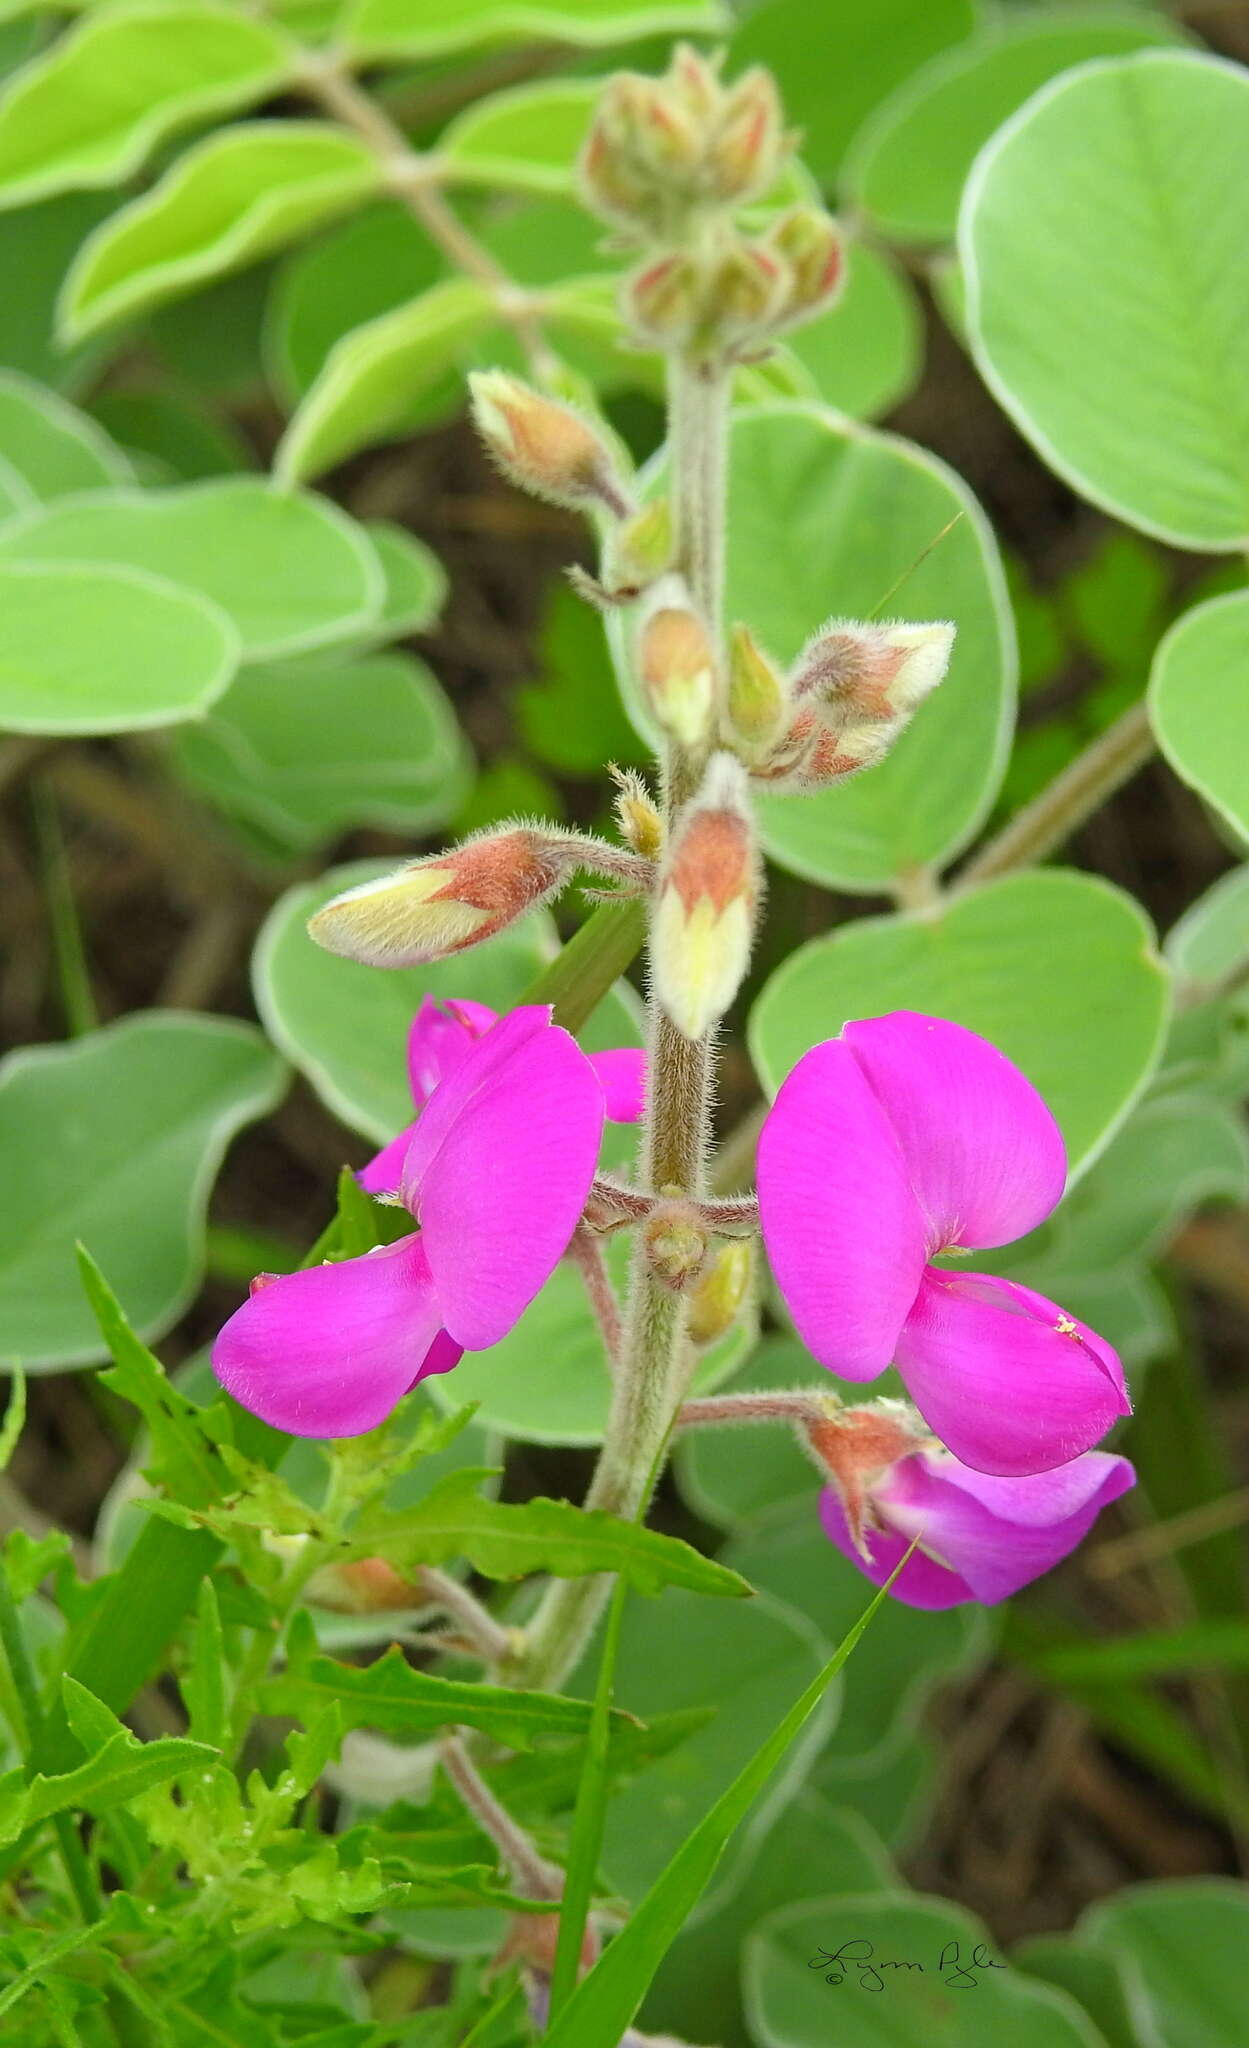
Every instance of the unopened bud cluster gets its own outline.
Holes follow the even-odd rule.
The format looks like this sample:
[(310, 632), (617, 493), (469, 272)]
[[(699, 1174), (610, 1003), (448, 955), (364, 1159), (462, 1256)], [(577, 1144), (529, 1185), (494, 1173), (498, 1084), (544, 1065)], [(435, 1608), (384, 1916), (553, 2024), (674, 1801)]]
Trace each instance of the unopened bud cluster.
[(946, 622), (865, 624), (838, 619), (825, 627), (809, 641), (787, 673), (764, 652), (746, 626), (733, 628), (728, 691), (728, 740), (755, 776), (779, 790), (814, 791), (843, 780), (881, 760), (948, 669), (955, 628)]
[(817, 205), (794, 206), (761, 233), (745, 233), (734, 224), (734, 215), (772, 190), (796, 141), (785, 129), (775, 83), (768, 72), (756, 66), (726, 87), (714, 66), (683, 44), (660, 79), (623, 71), (608, 82), (581, 157), (582, 184), (590, 207), (650, 252), (625, 287), (625, 313), (641, 345), (664, 351), (737, 360), (766, 348), (773, 335), (829, 306), (842, 281), (843, 248), (835, 223)]

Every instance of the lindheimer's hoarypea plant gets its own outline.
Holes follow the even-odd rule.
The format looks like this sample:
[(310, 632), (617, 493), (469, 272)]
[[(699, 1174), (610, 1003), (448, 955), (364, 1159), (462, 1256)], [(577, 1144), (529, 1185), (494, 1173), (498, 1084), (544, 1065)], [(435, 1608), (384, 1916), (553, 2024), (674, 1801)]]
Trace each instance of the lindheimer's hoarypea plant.
[[(871, 2048), (848, 1951), (931, 1958), (887, 1990), (895, 2035), (1138, 2048), (1223, 2023), (1204, 1992), (1244, 1956), (1245, 1899), (1222, 1881), (1137, 1887), (975, 1979), (972, 2020), (954, 1967), (989, 1939), (962, 1906), (909, 1893), (889, 1860), (933, 1802), (918, 1709), (934, 1685), (996, 1648), (1211, 1823), (1246, 1828), (1243, 1672), (1246, 1648), (1229, 1474), (1156, 1259), (1184, 1237), (1205, 1279), (1226, 1271), (1191, 1217), (1212, 1196), (1244, 1202), (1249, 882), (1237, 867), (1183, 913), (1160, 956), (1142, 907), (1102, 877), (1048, 861), (1156, 749), (1243, 851), (1246, 605), (1241, 568), (1205, 568), (1177, 618), (1156, 544), (1238, 558), (1249, 540), (1246, 80), (1144, 12), (1058, 11), (981, 27), (968, 6), (906, 8), (870, 60), (843, 8), (821, 58), (813, 0), (769, 0), (721, 52), (666, 45), (654, 66), (592, 75), (604, 46), (724, 27), (710, 0), (535, 5), (135, 0), (90, 10), (0, 91), (0, 201), (30, 236), (77, 212), (57, 321), (0, 382), (0, 721), (44, 775), (37, 808), (71, 1045), (22, 1051), (0, 1071), (0, 1128), (16, 1168), (0, 1258), (0, 1343), (34, 1371), (98, 1362), (100, 1407), (139, 1423), (89, 1550), (42, 1524), (8, 1534), (1, 1573), (0, 2034), (74, 2048), (690, 2048)], [(554, 678), (517, 699), (528, 755), (476, 772), (443, 686), (395, 642), (430, 628), (445, 594), (437, 559), (394, 521), (386, 445), (447, 421), (465, 393), (477, 439), (506, 481), (588, 545), (541, 623)], [(934, 454), (869, 424), (916, 381), (918, 329), (916, 273), (998, 403), (1066, 485), (1122, 522), (1051, 602), (1006, 565), (972, 493)], [(81, 796), (195, 858), (188, 896), (206, 913), (164, 1009), (97, 1026), (57, 808)], [(204, 1231), (207, 1191), (229, 1137), (281, 1097), (283, 1054), (362, 1144), (319, 1239)], [(281, 409), (271, 480), (235, 473), (220, 418), (185, 406), (205, 298), (264, 260), (263, 368)], [(219, 895), (256, 903), (255, 1027), (193, 1013)], [(1105, 659), (1098, 693), (1011, 738), (1017, 666), (1011, 594), (1029, 639)], [(1095, 1580), (1167, 1559), (1159, 1626), (1091, 1641), (1071, 1561), (1106, 1509)], [(214, 1243), (219, 1297), (176, 1380), (151, 1352), (193, 1300)], [(368, 828), (440, 849), (317, 870), (346, 831)], [(116, 330), (177, 373), (156, 395), (130, 386)], [(804, 922), (797, 883), (888, 907)], [(160, 154), (153, 180), (105, 217), (91, 197)], [(1170, 1682), (1194, 1664), (1217, 1675), (1191, 1715)], [(1, 1471), (24, 1429), (22, 1370), (0, 1438)], [(332, 475), (346, 508), (303, 486)]]

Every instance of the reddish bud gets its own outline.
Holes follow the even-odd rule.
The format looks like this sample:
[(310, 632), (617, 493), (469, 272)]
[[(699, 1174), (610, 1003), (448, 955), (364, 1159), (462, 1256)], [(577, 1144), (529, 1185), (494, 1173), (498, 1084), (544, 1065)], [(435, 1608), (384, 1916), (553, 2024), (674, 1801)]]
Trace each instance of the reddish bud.
[(562, 889), (580, 862), (576, 844), (530, 827), (520, 826), (482, 834), (446, 851), (344, 892), (327, 903), (308, 920), (311, 936), (328, 951), (368, 964), (393, 968), (421, 964), (461, 951), (490, 937)]
[(672, 349), (687, 341), (698, 328), (702, 312), (704, 281), (697, 261), (688, 255), (678, 253), (665, 256), (634, 273), (625, 283), (623, 298), (624, 311), (642, 339), (661, 349)]
[(327, 1563), (317, 1570), (308, 1581), (307, 1593), (313, 1602), (334, 1612), (362, 1614), (393, 1610), (414, 1606), (417, 1597), (411, 1585), (381, 1557), (371, 1557), (344, 1564)]
[(677, 818), (662, 872), (652, 931), (652, 965), (658, 996), (672, 1021), (689, 1039), (700, 1039), (719, 1021), (737, 993), (749, 959), (759, 887), (759, 868), (744, 773), (732, 755), (714, 755), (699, 790)]
[(687, 604), (677, 603), (660, 605), (648, 613), (639, 632), (637, 653), (638, 673), (651, 710), (664, 731), (691, 752), (706, 744), (711, 734), (716, 676), (715, 654), (705, 624)]
[(788, 213), (771, 228), (767, 240), (788, 268), (789, 291), (783, 312), (786, 325), (812, 317), (830, 306), (841, 288), (845, 271), (844, 248), (837, 224), (819, 207), (799, 207)]
[(888, 722), (911, 713), (943, 678), (951, 657), (955, 628), (948, 622), (869, 624), (840, 620), (831, 622), (806, 644), (795, 663), (791, 681), (795, 699), (815, 698), (844, 708), (847, 719)]
[(765, 192), (775, 181), (788, 147), (776, 83), (771, 74), (761, 67), (752, 67), (725, 94), (719, 121), (707, 149), (708, 180), (715, 199), (739, 205)]
[(763, 336), (775, 324), (789, 289), (788, 270), (776, 253), (762, 243), (739, 240), (723, 255), (708, 277), (703, 299), (702, 319), (707, 338), (716, 341), (740, 340), (749, 335)]
[(593, 500), (603, 503), (620, 517), (628, 513), (629, 501), (605, 441), (573, 407), (542, 395), (511, 374), (496, 370), (469, 373), (469, 384), (474, 421), (487, 448), (507, 477), (529, 492), (568, 507), (578, 508)]
[(864, 1542), (864, 1529), (872, 1526), (871, 1489), (895, 1462), (937, 1442), (917, 1411), (906, 1401), (884, 1399), (858, 1407), (833, 1408), (826, 1420), (808, 1422), (802, 1426), (807, 1448), (840, 1497), (852, 1536), (864, 1556), (868, 1555)]

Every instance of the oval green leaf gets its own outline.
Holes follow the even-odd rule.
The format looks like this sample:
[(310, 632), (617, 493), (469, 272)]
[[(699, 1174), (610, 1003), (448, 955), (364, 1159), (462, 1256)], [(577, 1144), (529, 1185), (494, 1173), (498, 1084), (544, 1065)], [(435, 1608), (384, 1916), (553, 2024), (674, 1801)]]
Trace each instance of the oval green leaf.
[(274, 460), (275, 473), (287, 483), (303, 481), (328, 469), (360, 449), (409, 431), (423, 420), (422, 407), (446, 374), (490, 323), (494, 307), (489, 293), (465, 278), (440, 283), (418, 298), (357, 328), (337, 342), (282, 438)]
[(234, 9), (197, 0), (150, 0), (150, 4), (103, 10), (83, 22), (9, 81), (0, 104), (0, 207), (16, 207), (70, 189), (117, 184), (139, 168), (159, 142), (180, 127), (256, 103), (279, 85), (290, 67), (289, 50), (274, 30)]
[(385, 582), (382, 611), (375, 630), (378, 640), (392, 640), (427, 631), (437, 619), (446, 600), (447, 576), (438, 558), (430, 548), (407, 529), (387, 520), (366, 521), (364, 527), (381, 566)]
[(881, 233), (901, 242), (948, 242), (956, 231), (961, 190), (977, 153), (1007, 118), (1046, 83), (1078, 64), (1177, 41), (1177, 32), (1162, 18), (1114, 7), (1079, 14), (1058, 9), (1033, 12), (937, 57), (908, 79), (876, 112), (856, 141), (845, 166), (844, 189)]
[(199, 794), (272, 835), (292, 852), (309, 851), (353, 826), (367, 825), (415, 836), (447, 823), (458, 811), (467, 792), (471, 763), (453, 710), (429, 668), (412, 656), (392, 654), (333, 664), (323, 662), (246, 668), (205, 720), (177, 733), (173, 754), (180, 773)]
[(787, 335), (786, 346), (810, 374), (819, 398), (854, 418), (869, 419), (884, 415), (903, 400), (919, 380), (923, 364), (923, 330), (921, 308), (911, 285), (891, 257), (860, 240), (849, 243), (846, 284), (833, 309)]
[(66, 279), (59, 312), (65, 338), (74, 341), (111, 323), (171, 299), (288, 244), (312, 228), (353, 207), (380, 189), (382, 171), (379, 159), (357, 138), (330, 125), (289, 121), (238, 125), (191, 148), (149, 192), (120, 209), (88, 237)]
[(1078, 1925), (1079, 1940), (1115, 1961), (1128, 1979), (1133, 2014), (1141, 2038), (1201, 2048), (1238, 2048), (1243, 2029), (1243, 2009), (1239, 1994), (1246, 1943), (1249, 1939), (1249, 1904), (1242, 1885), (1214, 1877), (1178, 1882), (1141, 1883), (1089, 1909)]
[(385, 595), (384, 571), (364, 531), (327, 499), (276, 489), (262, 478), (236, 477), (149, 493), (118, 491), (90, 493), (41, 510), (10, 524), (0, 536), (0, 558), (13, 562), (108, 564), (149, 572), (209, 601), (233, 622), (248, 660), (275, 659), (363, 636), (380, 623)]
[(449, 125), (439, 141), (438, 154), (449, 177), (457, 183), (560, 196), (574, 192), (576, 160), (602, 89), (601, 80), (545, 82), (494, 94), (474, 104)]
[(0, 371), (0, 457), (24, 484), (33, 500), (46, 502), (70, 493), (134, 481), (134, 469), (125, 454), (96, 423), (52, 391), (16, 371)]
[(1051, 468), (1091, 501), (1161, 539), (1199, 550), (1243, 549), (1249, 536), (1249, 263), (1249, 73), (1222, 60), (1176, 52), (1151, 52), (1090, 65), (1044, 89), (1003, 128), (978, 159), (964, 194), (959, 237), (967, 288), (967, 317), (976, 361), (995, 395)]
[(0, 610), (5, 621), (0, 656), (0, 729), (59, 735), (118, 732), (161, 726), (198, 715), (223, 692), (237, 669), (238, 639), (228, 619), (214, 605), (155, 576), (121, 568), (16, 563), (0, 561)]
[(1164, 951), (1177, 978), (1198, 986), (1215, 984), (1235, 971), (1249, 956), (1249, 866), (1241, 866), (1222, 877), (1190, 907), (1167, 935)]
[(475, 0), (473, 0), (356, 0), (344, 25), (344, 42), (357, 55), (369, 57), (432, 57), (508, 42), (549, 42), (588, 47), (606, 47), (651, 36), (683, 32), (713, 34), (725, 27), (726, 15), (718, 0)]
[(758, 806), (765, 849), (781, 866), (825, 885), (868, 892), (880, 890), (919, 866), (946, 862), (970, 840), (991, 806), (1003, 770), (1014, 708), (1015, 654), (1009, 607), (998, 554), (985, 517), (966, 486), (936, 458), (900, 439), (851, 427), (820, 407), (795, 402), (752, 408), (734, 421), (730, 476), (729, 617), (748, 620), (772, 655), (787, 662), (829, 615), (869, 617), (882, 607), (886, 616), (911, 620), (953, 619), (958, 630), (950, 671), (883, 764), (833, 790), (810, 796), (765, 796)]
[(105, 1274), (137, 1331), (150, 1340), (170, 1327), (194, 1295), (203, 1271), (205, 1210), (213, 1181), (232, 1135), (276, 1104), (286, 1083), (283, 1064), (254, 1028), (222, 1018), (155, 1011), (127, 1019), (65, 1045), (22, 1049), (0, 1065), (0, 1141), (7, 1167), (0, 1192), (0, 1352), (37, 1371), (91, 1362), (106, 1355), (94, 1317), (78, 1283), (75, 1246), (80, 1239)]
[(1220, 813), (1242, 838), (1249, 834), (1249, 752), (1246, 748), (1245, 706), (1249, 698), (1249, 592), (1236, 592), (1212, 599), (1181, 616), (1158, 646), (1150, 678), (1149, 706), (1152, 725), (1161, 750), (1176, 773)]
[(334, 345), (358, 327), (419, 297), (444, 275), (444, 260), (406, 206), (396, 200), (373, 204), (290, 255), (280, 266), (268, 300), (265, 317), (264, 350), (269, 378), (292, 405), (304, 396), (321, 372)]
[(1167, 1012), (1167, 980), (1147, 918), (1133, 900), (1097, 877), (1057, 868), (1010, 876), (950, 900), (933, 915), (864, 919), (799, 949), (769, 980), (754, 1007), (748, 1030), (760, 1080), (771, 1095), (809, 1047), (838, 1033), (845, 1021), (905, 1009), (951, 1019), (981, 1033), (1023, 1069), (1047, 1101), (1064, 1132), (1072, 1175), (1085, 1168), (1109, 1140), (1146, 1084), (1160, 1054)]

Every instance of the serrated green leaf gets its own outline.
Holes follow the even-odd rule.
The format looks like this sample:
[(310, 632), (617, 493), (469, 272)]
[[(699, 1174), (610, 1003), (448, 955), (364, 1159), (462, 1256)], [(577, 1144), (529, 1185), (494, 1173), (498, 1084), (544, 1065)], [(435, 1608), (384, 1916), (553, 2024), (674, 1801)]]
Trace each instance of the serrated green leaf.
[(1249, 524), (1249, 269), (1239, 255), (1249, 237), (1249, 76), (1240, 67), (1200, 54), (1149, 52), (1088, 65), (1046, 87), (987, 145), (965, 189), (959, 248), (967, 281), (967, 315), (976, 359), (992, 390), (1045, 460), (1080, 493), (1132, 524), (1180, 546), (1204, 550), (1243, 549)]
[(351, 828), (366, 825), (416, 838), (448, 823), (456, 814), (470, 785), (470, 758), (453, 710), (430, 670), (412, 655), (393, 653), (333, 662), (325, 658), (282, 666), (252, 665), (243, 670), (207, 718), (174, 736), (174, 761), (188, 785), (232, 815), (260, 828), (293, 853), (313, 849)]
[(1201, 795), (1241, 836), (1249, 834), (1249, 765), (1244, 744), (1244, 708), (1249, 687), (1249, 592), (1237, 592), (1209, 600), (1181, 616), (1158, 647), (1149, 681), (1150, 720), (1162, 751), (1175, 772)]
[(453, 1725), (471, 1726), (518, 1749), (528, 1749), (539, 1735), (579, 1733), (587, 1727), (591, 1708), (584, 1702), (549, 1694), (443, 1679), (409, 1666), (397, 1645), (367, 1668), (348, 1665), (316, 1655), (261, 1687), (262, 1711), (304, 1717), (335, 1701), (340, 1704), (346, 1729), (362, 1726), (414, 1735)]
[(218, 1602), (211, 1579), (205, 1577), (199, 1588), (189, 1667), (180, 1679), (180, 1690), (187, 1710), (191, 1737), (223, 1751), (229, 1739), (230, 1718), (225, 1686), (226, 1656)]
[(260, 477), (230, 477), (146, 493), (129, 490), (94, 491), (42, 508), (10, 523), (0, 534), (0, 563), (108, 567), (155, 578), (230, 621), (247, 661), (274, 661), (358, 638), (379, 626), (385, 597), (384, 573), (365, 532), (334, 504), (314, 494), (280, 491)]
[(232, 8), (193, 0), (146, 0), (146, 4), (104, 9), (92, 14), (9, 81), (0, 103), (0, 207), (16, 207), (70, 189), (119, 183), (139, 167), (164, 138), (183, 126), (251, 105), (276, 89), (291, 66), (288, 46), (270, 28)]
[(978, 151), (1020, 106), (1052, 79), (1082, 63), (1177, 41), (1177, 30), (1164, 18), (1124, 6), (1094, 4), (1086, 13), (1058, 7), (1032, 10), (1017, 21), (990, 22), (985, 32), (935, 58), (908, 77), (878, 109), (855, 140), (844, 168), (844, 190), (880, 233), (902, 242), (942, 242), (954, 238), (962, 188)]
[[(0, 1197), (0, 1350), (21, 1355), (29, 1371), (92, 1362), (107, 1351), (77, 1280), (74, 1245), (80, 1239), (105, 1271), (138, 1333), (151, 1336), (172, 1324), (198, 1286), (203, 1262), (203, 1220), (209, 1189), (227, 1143), (242, 1124), (273, 1106), (286, 1083), (283, 1065), (254, 1029), (230, 1020), (156, 1011), (127, 1019), (64, 1045), (27, 1049), (10, 1055), (0, 1069), (0, 1141), (8, 1165)], [(71, 1172), (72, 1160), (90, 1161), (90, 1171)]]
[(123, 732), (173, 724), (201, 713), (227, 688), (239, 660), (238, 638), (219, 609), (190, 592), (143, 571), (66, 563), (47, 564), (0, 561), (0, 603), (5, 619), (5, 645), (0, 657), (0, 724), (12, 731), (60, 735)]
[(275, 472), (286, 484), (308, 480), (364, 448), (411, 430), (421, 419), (421, 406), (449, 368), (458, 362), (491, 321), (494, 303), (481, 285), (464, 278), (437, 284), (415, 300), (380, 315), (336, 341), (322, 369), (290, 421), (274, 458)]
[(374, 1546), (401, 1570), (461, 1556), (487, 1578), (510, 1579), (539, 1571), (565, 1578), (606, 1571), (620, 1576), (639, 1593), (656, 1594), (668, 1584), (707, 1594), (746, 1596), (751, 1591), (747, 1582), (677, 1539), (600, 1511), (587, 1511), (561, 1500), (534, 1498), (521, 1505), (482, 1498), (477, 1489), (481, 1474), (471, 1468), (447, 1476), (425, 1500), (397, 1515), (369, 1516), (351, 1538), (367, 1550)]
[(430, 57), (470, 50), (482, 44), (547, 41), (591, 48), (676, 32), (713, 33), (725, 26), (726, 15), (718, 0), (355, 0), (344, 23), (345, 42), (358, 55), (369, 57)]
[[(904, 1008), (951, 1019), (981, 1033), (1024, 1070), (1050, 1106), (1064, 1132), (1072, 1175), (1084, 1169), (1108, 1141), (1142, 1091), (1160, 1055), (1168, 1001), (1167, 976), (1155, 952), (1152, 932), (1137, 903), (1096, 877), (1052, 868), (1007, 877), (955, 898), (936, 916), (865, 919), (799, 949), (768, 981), (750, 1016), (750, 1043), (760, 1077), (772, 1093), (808, 1047), (837, 1034), (845, 1020)], [(1078, 1062), (1068, 1056), (1072, 1044), (1081, 1046)]]
[(54, 1776), (35, 1775), (20, 1800), (6, 1801), (0, 1828), (0, 1838), (6, 1845), (25, 1829), (60, 1812), (80, 1810), (99, 1815), (188, 1770), (206, 1767), (217, 1760), (217, 1752), (201, 1743), (179, 1738), (161, 1737), (145, 1743), (124, 1728), (77, 1769)]
[(63, 333), (71, 341), (172, 298), (276, 250), (376, 193), (383, 179), (379, 158), (350, 134), (325, 124), (288, 121), (237, 125), (192, 147), (148, 193), (124, 206), (87, 239), (67, 277), (59, 311)]

